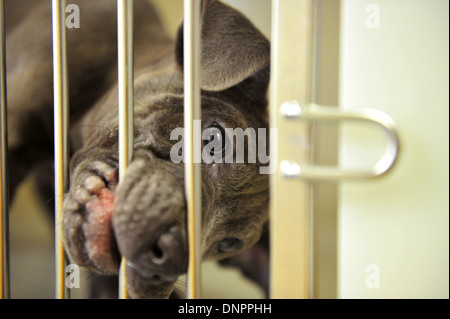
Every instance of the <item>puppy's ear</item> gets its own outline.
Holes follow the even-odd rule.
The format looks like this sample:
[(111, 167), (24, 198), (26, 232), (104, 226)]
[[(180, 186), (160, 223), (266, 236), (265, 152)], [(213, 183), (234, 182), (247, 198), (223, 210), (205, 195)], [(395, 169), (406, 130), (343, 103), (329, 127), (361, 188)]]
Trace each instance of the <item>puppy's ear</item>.
[[(268, 81), (267, 65), (270, 59), (270, 43), (253, 25), (245, 16), (217, 0), (203, 0), (202, 5), (201, 38), (201, 89), (208, 91), (222, 91), (255, 76), (257, 72), (263, 69)], [(183, 25), (178, 30), (176, 46), (176, 58), (179, 65), (183, 68)]]

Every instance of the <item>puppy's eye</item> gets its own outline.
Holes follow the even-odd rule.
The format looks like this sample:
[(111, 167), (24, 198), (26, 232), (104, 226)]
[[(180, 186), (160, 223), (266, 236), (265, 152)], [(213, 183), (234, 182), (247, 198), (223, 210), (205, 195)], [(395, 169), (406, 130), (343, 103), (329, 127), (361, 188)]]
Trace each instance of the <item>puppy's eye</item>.
[(208, 148), (210, 156), (222, 156), (225, 152), (225, 133), (223, 128), (219, 124), (214, 123), (211, 127), (207, 128), (204, 133), (204, 141)]
[(235, 251), (241, 248), (243, 244), (243, 243), (240, 239), (232, 237), (228, 238), (225, 238), (218, 242), (218, 250), (221, 252), (230, 252)]

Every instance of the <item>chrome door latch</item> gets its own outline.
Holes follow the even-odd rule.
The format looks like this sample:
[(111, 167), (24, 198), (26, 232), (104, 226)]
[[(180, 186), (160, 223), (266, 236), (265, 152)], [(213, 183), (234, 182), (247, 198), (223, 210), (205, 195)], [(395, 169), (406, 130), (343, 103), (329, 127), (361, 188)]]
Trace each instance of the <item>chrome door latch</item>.
[(279, 109), (281, 117), (287, 120), (300, 120), (317, 122), (332, 121), (359, 121), (372, 123), (383, 130), (388, 139), (388, 144), (382, 157), (371, 167), (364, 169), (342, 169), (338, 167), (307, 165), (301, 165), (295, 161), (289, 160), (284, 160), (280, 162), (279, 169), (282, 176), (288, 178), (296, 178), (308, 180), (335, 181), (376, 178), (384, 175), (390, 171), (398, 159), (399, 149), (399, 140), (394, 120), (387, 114), (376, 109), (366, 108), (351, 110), (341, 110), (337, 107), (321, 106), (315, 104), (301, 105), (296, 101), (283, 102)]

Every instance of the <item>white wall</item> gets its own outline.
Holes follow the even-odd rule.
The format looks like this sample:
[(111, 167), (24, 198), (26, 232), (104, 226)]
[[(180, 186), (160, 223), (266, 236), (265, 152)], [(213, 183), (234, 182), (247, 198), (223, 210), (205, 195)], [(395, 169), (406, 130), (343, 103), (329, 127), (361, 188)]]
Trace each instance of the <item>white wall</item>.
[[(398, 124), (402, 147), (398, 165), (390, 175), (377, 181), (354, 183), (343, 183), (340, 188), (339, 229), (338, 296), (342, 298), (449, 298), (449, 90), (449, 3), (445, 0), (342, 0), (341, 20), (340, 104), (344, 108), (364, 106), (377, 108), (391, 115)], [(342, 131), (340, 161), (341, 165), (371, 165), (383, 151), (383, 142), (379, 135), (365, 128), (347, 126)], [(379, 288), (368, 288), (377, 284), (379, 278)]]
[[(222, 0), (222, 2), (226, 3), (243, 13), (257, 26), (264, 35), (270, 38), (271, 0)], [(174, 37), (182, 19), (183, 15), (183, 0), (150, 0), (156, 7), (159, 11), (163, 19), (163, 23), (171, 36)]]
[(255, 25), (266, 37), (270, 39), (271, 31), (271, 0), (222, 0), (222, 2), (226, 3), (235, 8), (247, 16)]

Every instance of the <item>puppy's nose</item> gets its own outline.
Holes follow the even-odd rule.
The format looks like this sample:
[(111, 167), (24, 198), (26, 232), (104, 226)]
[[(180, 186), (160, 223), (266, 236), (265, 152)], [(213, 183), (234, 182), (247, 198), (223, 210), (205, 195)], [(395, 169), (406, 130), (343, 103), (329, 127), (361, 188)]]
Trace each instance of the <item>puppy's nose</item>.
[(141, 276), (147, 279), (154, 281), (160, 280), (169, 282), (178, 279), (176, 278), (187, 271), (187, 254), (185, 251), (183, 244), (180, 230), (178, 226), (172, 226), (166, 231), (161, 232), (158, 236), (154, 237), (143, 249), (137, 251), (135, 255), (130, 257), (127, 261), (128, 266), (129, 266)]
[(150, 154), (136, 153), (136, 158), (129, 166), (123, 180), (119, 182), (114, 203), (113, 226), (115, 236), (120, 253), (127, 259), (128, 266), (143, 279), (159, 279), (167, 282), (184, 273), (187, 268), (187, 252), (186, 231), (184, 222), (186, 212), (184, 194), (184, 185), (179, 182), (180, 177), (176, 177), (174, 173), (168, 172), (169, 168), (160, 163)]

